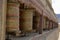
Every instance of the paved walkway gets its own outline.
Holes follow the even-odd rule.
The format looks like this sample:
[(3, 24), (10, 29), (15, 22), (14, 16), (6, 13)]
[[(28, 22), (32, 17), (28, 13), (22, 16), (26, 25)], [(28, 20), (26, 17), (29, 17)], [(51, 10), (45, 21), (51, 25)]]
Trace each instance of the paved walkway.
[(38, 35), (30, 39), (31, 40), (58, 40), (58, 29), (53, 29), (55, 30), (49, 30), (51, 31), (41, 34), (43, 35)]
[(36, 33), (31, 33), (26, 36), (24, 37), (17, 37), (11, 36), (9, 37), (13, 40), (28, 40), (32, 37), (40, 34)]
[(60, 40), (60, 25), (59, 28), (59, 33), (58, 40)]
[(51, 33), (57, 29), (54, 29), (49, 31), (45, 31), (41, 34), (35, 33), (30, 33), (30, 35), (29, 36), (21, 37), (15, 37), (11, 36), (11, 38), (10, 36), (11, 40), (46, 40), (46, 36), (47, 38), (50, 34)]

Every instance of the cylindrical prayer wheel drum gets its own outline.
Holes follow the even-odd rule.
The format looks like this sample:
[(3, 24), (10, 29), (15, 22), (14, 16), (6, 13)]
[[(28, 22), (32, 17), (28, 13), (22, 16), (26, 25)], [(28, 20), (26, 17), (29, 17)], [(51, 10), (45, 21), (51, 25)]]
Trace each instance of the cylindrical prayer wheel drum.
[(21, 17), (19, 18), (23, 19), (21, 21), (21, 26), (19, 27), (22, 27), (24, 33), (25, 32), (32, 31), (33, 21), (33, 9), (25, 9), (24, 9), (22, 14), (21, 12)]
[(8, 31), (18, 31), (19, 29), (19, 3), (8, 3), (8, 8), (7, 12), (8, 10), (7, 17), (7, 27)]

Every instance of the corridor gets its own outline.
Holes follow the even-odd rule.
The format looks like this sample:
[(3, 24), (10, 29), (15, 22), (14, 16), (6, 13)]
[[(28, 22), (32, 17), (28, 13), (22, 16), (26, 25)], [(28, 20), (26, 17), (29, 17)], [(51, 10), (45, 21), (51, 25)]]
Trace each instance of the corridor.
[[(53, 38), (57, 37), (55, 36), (58, 31), (58, 23), (57, 18), (54, 11), (52, 7), (52, 0), (1, 0), (0, 3), (1, 3), (0, 8), (1, 6), (0, 11), (0, 40), (8, 40), (10, 38), (12, 40), (47, 40), (51, 39), (52, 36), (53, 40), (56, 40)], [(54, 36), (56, 37), (53, 37)]]
[(23, 37), (19, 37), (11, 36), (10, 34), (10, 39), (13, 40), (58, 40), (58, 34), (59, 32), (57, 27), (56, 29), (54, 29), (49, 31), (45, 31), (41, 34), (35, 33), (26, 34), (28, 35)]

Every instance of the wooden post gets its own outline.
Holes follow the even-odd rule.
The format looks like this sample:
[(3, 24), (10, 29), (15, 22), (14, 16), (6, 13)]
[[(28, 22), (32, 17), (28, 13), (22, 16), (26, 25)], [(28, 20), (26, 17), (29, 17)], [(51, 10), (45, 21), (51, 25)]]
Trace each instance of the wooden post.
[(53, 30), (53, 21), (52, 23), (52, 27), (51, 27)]
[(50, 30), (51, 28), (51, 19), (50, 21)]
[(44, 15), (43, 26), (43, 30), (46, 30), (46, 17)]
[(40, 15), (40, 25), (39, 30), (39, 34), (42, 34), (43, 30), (43, 9), (42, 11), (42, 15)]
[(50, 19), (48, 25), (48, 30), (50, 30)]

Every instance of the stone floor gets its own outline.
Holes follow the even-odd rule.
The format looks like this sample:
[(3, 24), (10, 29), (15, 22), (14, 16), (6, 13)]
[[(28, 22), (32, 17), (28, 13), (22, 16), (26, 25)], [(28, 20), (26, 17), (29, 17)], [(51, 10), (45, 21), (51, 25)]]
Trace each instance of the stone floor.
[(31, 33), (27, 36), (23, 37), (19, 37), (11, 36), (10, 37), (11, 40), (48, 40), (46, 38), (53, 32), (58, 29), (52, 29), (54, 30), (45, 31), (41, 34), (35, 33)]
[(58, 40), (58, 29), (53, 29), (55, 30), (50, 30), (52, 31), (48, 32), (47, 33), (37, 37), (37, 38), (34, 39), (39, 40)]

